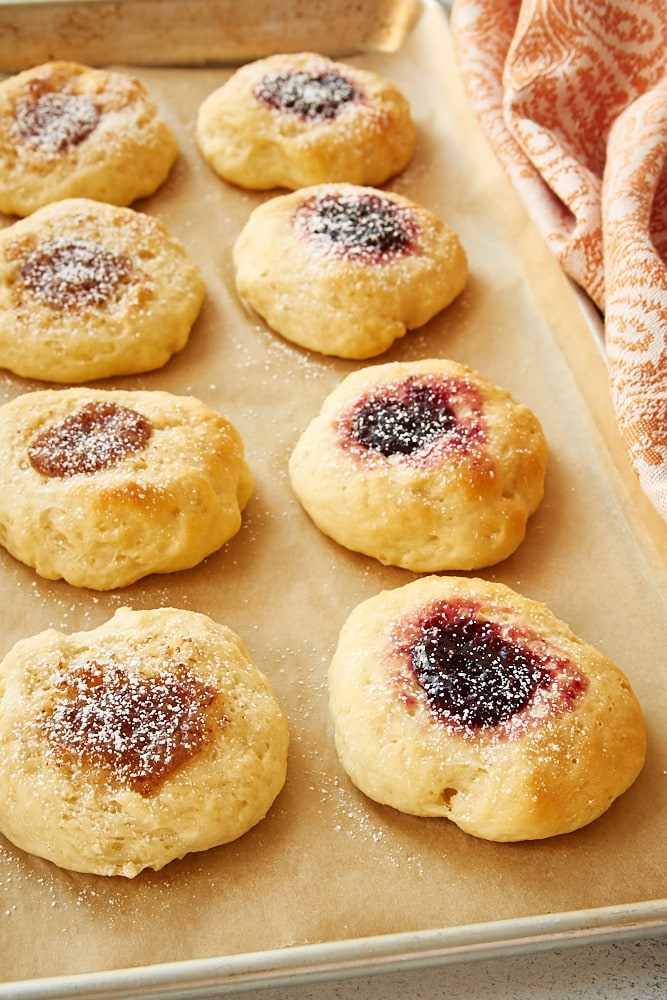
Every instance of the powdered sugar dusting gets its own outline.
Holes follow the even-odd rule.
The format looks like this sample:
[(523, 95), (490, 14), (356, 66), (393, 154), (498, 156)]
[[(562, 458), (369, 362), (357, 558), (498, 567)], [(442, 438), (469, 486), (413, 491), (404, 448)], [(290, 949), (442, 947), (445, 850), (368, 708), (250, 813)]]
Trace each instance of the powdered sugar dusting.
[(394, 382), (378, 384), (356, 400), (337, 420), (337, 434), (340, 445), (366, 462), (373, 462), (391, 458), (417, 465), (432, 461), (452, 460), (483, 450), (487, 443), (482, 398), (478, 389), (467, 379), (411, 376)]
[(36, 298), (58, 309), (78, 309), (92, 306), (100, 307), (111, 299), (119, 286), (131, 275), (133, 268), (131, 260), (125, 255), (114, 252), (101, 246), (93, 240), (79, 240), (66, 236), (43, 240), (26, 258), (19, 271), (25, 286)]
[(54, 750), (58, 764), (79, 763), (102, 772), (144, 796), (152, 795), (166, 778), (201, 749), (212, 733), (209, 711), (217, 695), (215, 689), (199, 680), (183, 665), (176, 665), (154, 676), (147, 677), (110, 660), (105, 663), (92, 661), (62, 672), (56, 683), (56, 697), (51, 711), (43, 723), (43, 732)]
[(254, 88), (254, 95), (257, 100), (278, 111), (296, 115), (305, 119), (335, 119), (346, 105), (360, 98), (360, 94), (344, 76), (336, 72), (328, 71), (317, 73), (290, 70), (272, 72), (265, 75)]
[(148, 419), (136, 411), (109, 401), (99, 401), (86, 404), (60, 422), (55, 423), (33, 438), (28, 450), (29, 461), (34, 469), (45, 476), (63, 478), (78, 474), (91, 474), (118, 464), (129, 453), (139, 451), (145, 447), (152, 432), (152, 425)]
[(59, 155), (86, 139), (96, 128), (100, 118), (100, 112), (91, 97), (62, 90), (30, 93), (18, 99), (15, 106), (13, 126), (11, 130), (12, 138), (38, 148), (49, 155)]
[(355, 193), (334, 193), (314, 196), (304, 201), (295, 214), (294, 225), (297, 235), (308, 240), (319, 253), (380, 264), (415, 251), (416, 222), (409, 208), (398, 204), (383, 195), (367, 192)]

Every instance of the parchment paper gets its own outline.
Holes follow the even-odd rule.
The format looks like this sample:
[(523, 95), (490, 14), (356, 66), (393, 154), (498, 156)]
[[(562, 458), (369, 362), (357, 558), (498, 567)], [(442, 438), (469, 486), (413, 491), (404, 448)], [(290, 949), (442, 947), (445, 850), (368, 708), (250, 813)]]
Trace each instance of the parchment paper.
[[(208, 298), (187, 347), (162, 370), (138, 378), (107, 380), (105, 386), (155, 388), (196, 395), (231, 418), (243, 436), (257, 486), (238, 536), (194, 571), (147, 579), (121, 591), (99, 594), (40, 579), (1, 550), (2, 595), (0, 656), (18, 639), (52, 626), (67, 631), (95, 627), (123, 603), (137, 609), (171, 605), (204, 612), (238, 631), (278, 692), (291, 728), (288, 782), (267, 818), (239, 841), (130, 880), (73, 874), (20, 852), (0, 838), (0, 979), (5, 982), (198, 958), (654, 900), (667, 895), (667, 765), (665, 645), (666, 531), (638, 491), (617, 436), (607, 392), (604, 358), (572, 291), (520, 206), (471, 118), (454, 66), (445, 20), (438, 8), (429, 5), (400, 52), (353, 59), (394, 79), (411, 101), (419, 132), (415, 161), (389, 186), (430, 207), (458, 231), (470, 257), (470, 280), (460, 299), (422, 329), (401, 340), (377, 362), (444, 355), (466, 363), (503, 385), (538, 413), (551, 446), (546, 496), (515, 556), (482, 574), (545, 602), (583, 638), (600, 648), (626, 671), (644, 707), (649, 733), (648, 760), (638, 782), (598, 821), (578, 832), (542, 842), (498, 845), (471, 838), (446, 820), (416, 819), (372, 803), (351, 787), (335, 757), (326, 703), (325, 674), (341, 626), (354, 605), (383, 588), (406, 584), (414, 575), (345, 551), (321, 535), (292, 497), (285, 470), (291, 447), (325, 396), (356, 363), (322, 358), (288, 344), (243, 309), (234, 292), (230, 247), (253, 207), (272, 195), (243, 192), (220, 181), (202, 161), (193, 139), (199, 102), (229, 75), (228, 69), (137, 70), (182, 142), (180, 158), (162, 191), (136, 207), (161, 217), (202, 267)], [(43, 385), (0, 374), (1, 401)]]

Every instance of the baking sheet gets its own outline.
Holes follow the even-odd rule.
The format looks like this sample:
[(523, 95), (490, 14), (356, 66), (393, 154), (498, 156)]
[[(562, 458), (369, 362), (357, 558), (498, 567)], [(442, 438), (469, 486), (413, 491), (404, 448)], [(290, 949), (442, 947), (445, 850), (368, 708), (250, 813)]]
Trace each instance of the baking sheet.
[(13, 71), (53, 59), (71, 59), (95, 66), (118, 62), (173, 66), (223, 62), (233, 64), (277, 52), (310, 49), (337, 57), (361, 51), (393, 52), (398, 49), (417, 18), (421, 0), (337, 0), (333, 10), (329, 0), (242, 0), (125, 0), (0, 0), (0, 42), (11, 40), (11, 44), (0, 44), (0, 71)]
[[(236, 629), (271, 680), (287, 713), (292, 739), (287, 783), (266, 820), (237, 842), (128, 881), (67, 873), (0, 843), (0, 995), (71, 996), (73, 975), (80, 995), (166, 995), (176, 982), (186, 996), (215, 985), (331, 973), (396, 961), (437, 961), (513, 947), (542, 947), (599, 933), (626, 935), (665, 927), (667, 891), (667, 753), (664, 633), (667, 587), (667, 528), (640, 493), (618, 437), (609, 399), (603, 358), (571, 288), (514, 196), (470, 114), (455, 69), (445, 18), (437, 5), (426, 3), (413, 32), (399, 52), (350, 59), (394, 79), (410, 99), (419, 131), (415, 161), (389, 187), (429, 206), (458, 231), (470, 257), (470, 282), (459, 300), (423, 328), (408, 335), (376, 362), (445, 355), (470, 365), (506, 387), (540, 416), (552, 450), (544, 499), (519, 550), (501, 565), (480, 573), (544, 602), (626, 671), (644, 707), (649, 735), (648, 761), (638, 781), (601, 819), (583, 830), (543, 842), (499, 845), (470, 838), (447, 821), (408, 817), (368, 801), (349, 784), (335, 757), (326, 705), (325, 674), (340, 628), (352, 607), (381, 589), (408, 583), (414, 575), (347, 552), (320, 535), (290, 494), (286, 461), (299, 433), (335, 384), (358, 364), (315, 356), (284, 341), (245, 311), (234, 293), (230, 248), (253, 207), (272, 195), (240, 191), (215, 178), (196, 150), (193, 126), (200, 101), (230, 74), (223, 68), (131, 70), (145, 82), (181, 141), (181, 157), (161, 192), (136, 206), (163, 219), (203, 269), (209, 296), (187, 347), (160, 372), (97, 383), (108, 387), (153, 388), (196, 395), (231, 418), (242, 434), (257, 486), (238, 536), (194, 571), (147, 579), (123, 590), (99, 594), (44, 580), (0, 551), (3, 594), (1, 656), (18, 639), (50, 626), (68, 631), (96, 626), (122, 604), (138, 608), (173, 605), (206, 613)], [(0, 373), (0, 400), (43, 385)]]

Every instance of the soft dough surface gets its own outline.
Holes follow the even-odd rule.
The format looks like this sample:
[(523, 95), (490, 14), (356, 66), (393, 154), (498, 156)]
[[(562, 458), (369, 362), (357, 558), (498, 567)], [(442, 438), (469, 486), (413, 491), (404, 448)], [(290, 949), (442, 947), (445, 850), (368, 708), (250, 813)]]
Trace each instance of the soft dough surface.
[[(245, 188), (263, 190), (280, 187), (292, 189), (328, 182), (348, 182), (356, 184), (381, 184), (404, 169), (412, 157), (417, 139), (408, 101), (397, 87), (376, 73), (333, 61), (314, 52), (279, 54), (247, 64), (236, 71), (228, 81), (209, 95), (199, 109), (196, 134), (202, 155), (216, 173), (224, 179)], [(308, 81), (328, 76), (340, 78), (353, 88), (359, 97), (346, 103), (333, 116), (299, 113), (303, 98), (292, 92), (292, 111), (259, 100), (256, 94), (265, 81), (283, 77)]]
[[(342, 628), (329, 673), (330, 705), (339, 759), (354, 784), (372, 799), (413, 815), (449, 818), (463, 830), (486, 840), (505, 841), (540, 839), (575, 830), (596, 819), (634, 782), (643, 765), (646, 749), (645, 727), (640, 707), (625, 675), (605, 656), (580, 639), (546, 607), (506, 587), (477, 579), (429, 576), (371, 598), (355, 608)], [(442, 711), (427, 694), (428, 686), (447, 695), (449, 684), (460, 687), (468, 698), (467, 710), (473, 702), (457, 671), (466, 676), (483, 660), (475, 682), (485, 691), (481, 711), (495, 712), (494, 698), (502, 701), (523, 655), (543, 679), (523, 706), (504, 720), (480, 726)], [(503, 640), (506, 646), (483, 661), (487, 647), (479, 638), (452, 645), (448, 679), (439, 685), (434, 676), (420, 684), (412, 652), (422, 636), (421, 628), (471, 619), (478, 631), (490, 623), (488, 641)], [(503, 668), (503, 655), (513, 662), (512, 672)], [(489, 675), (495, 675), (489, 692)]]
[(90, 631), (66, 635), (51, 629), (17, 643), (0, 665), (0, 831), (19, 848), (74, 871), (134, 877), (145, 868), (158, 869), (189, 852), (206, 850), (238, 838), (265, 816), (286, 780), (288, 725), (269, 681), (253, 664), (243, 643), (232, 630), (198, 613), (169, 608), (142, 611), (120, 608), (111, 620)]
[(154, 192), (165, 181), (178, 154), (177, 140), (141, 83), (127, 74), (89, 67), (75, 62), (56, 61), (23, 71), (0, 82), (0, 211), (22, 217), (53, 201), (71, 197), (84, 197), (125, 206)]
[(424, 324), (453, 301), (465, 287), (468, 271), (466, 254), (457, 235), (429, 210), (398, 194), (351, 184), (322, 184), (270, 199), (253, 211), (233, 249), (238, 294), (278, 333), (303, 347), (329, 355), (355, 359), (371, 358), (388, 349), (397, 338)]
[[(492, 565), (509, 556), (524, 539), (528, 518), (542, 501), (548, 448), (540, 423), (529, 408), (515, 401), (508, 392), (467, 367), (445, 359), (427, 359), (415, 362), (396, 362), (362, 368), (348, 375), (325, 400), (320, 412), (302, 433), (289, 460), (289, 476), (294, 493), (317, 526), (338, 543), (389, 564), (420, 572), (467, 570)], [(356, 429), (360, 424), (379, 447), (359, 441)], [(385, 442), (398, 450), (380, 450)]]
[(205, 289), (200, 270), (160, 220), (124, 207), (118, 207), (87, 199), (65, 199), (44, 207), (0, 232), (0, 365), (23, 377), (51, 382), (74, 383), (159, 369), (185, 345), (204, 299)]
[[(104, 590), (121, 587), (151, 573), (173, 572), (194, 566), (229, 540), (241, 527), (241, 513), (251, 495), (253, 483), (240, 436), (230, 422), (197, 399), (158, 391), (132, 391), (74, 388), (26, 393), (0, 408), (0, 541), (12, 554), (48, 579), (63, 578), (75, 586)], [(51, 435), (39, 454), (54, 467), (53, 474), (31, 464), (30, 451), (43, 433)], [(122, 443), (137, 428), (122, 429), (127, 419), (150, 431), (145, 441), (129, 448)], [(113, 460), (104, 467), (107, 451)], [(101, 408), (96, 429), (96, 408)]]

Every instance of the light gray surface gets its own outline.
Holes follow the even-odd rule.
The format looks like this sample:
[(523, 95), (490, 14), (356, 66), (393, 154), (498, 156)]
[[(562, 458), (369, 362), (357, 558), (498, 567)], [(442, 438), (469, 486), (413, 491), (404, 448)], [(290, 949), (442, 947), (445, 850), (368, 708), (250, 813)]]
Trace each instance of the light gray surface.
[(665, 1000), (667, 996), (667, 937), (572, 948), (543, 953), (366, 977), (355, 977), (345, 980), (245, 991), (237, 994), (245, 1000), (386, 1000), (393, 997), (403, 1000), (538, 1000)]

